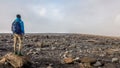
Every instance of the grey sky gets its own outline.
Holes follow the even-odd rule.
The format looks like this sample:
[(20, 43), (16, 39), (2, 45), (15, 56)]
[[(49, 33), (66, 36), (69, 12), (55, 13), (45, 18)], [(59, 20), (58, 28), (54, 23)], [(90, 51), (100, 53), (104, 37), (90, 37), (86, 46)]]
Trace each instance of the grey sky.
[(92, 34), (107, 35), (120, 36), (120, 30), (119, 32), (120, 26), (120, 0), (0, 0), (0, 32), (11, 32), (11, 24), (14, 19), (16, 14), (21, 14), (22, 16), (22, 20), (24, 21), (25, 27), (25, 31), (28, 32), (47, 33), (63, 33), (61, 32), (68, 33), (77, 33)]

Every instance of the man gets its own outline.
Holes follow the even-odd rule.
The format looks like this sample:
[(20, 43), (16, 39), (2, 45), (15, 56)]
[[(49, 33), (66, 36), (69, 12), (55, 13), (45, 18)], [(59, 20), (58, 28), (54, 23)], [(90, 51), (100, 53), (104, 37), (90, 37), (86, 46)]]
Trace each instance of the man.
[[(24, 24), (22, 20), (21, 21), (21, 16), (22, 15), (18, 14), (17, 13), (16, 18), (12, 24), (12, 29), (14, 40), (14, 53), (20, 55), (22, 55), (21, 51), (22, 49), (22, 44), (24, 32)], [(19, 46), (17, 50), (17, 48), (16, 45), (17, 47), (17, 41)]]

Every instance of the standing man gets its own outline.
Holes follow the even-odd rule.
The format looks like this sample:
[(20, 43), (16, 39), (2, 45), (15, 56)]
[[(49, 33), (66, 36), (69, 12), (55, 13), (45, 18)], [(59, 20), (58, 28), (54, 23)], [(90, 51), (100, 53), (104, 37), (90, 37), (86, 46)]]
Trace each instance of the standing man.
[[(22, 47), (23, 38), (24, 32), (24, 24), (22, 20), (21, 21), (21, 16), (22, 15), (18, 14), (17, 13), (16, 18), (12, 24), (12, 29), (14, 40), (14, 53), (19, 55), (22, 56), (22, 51), (21, 53)], [(16, 46), (17, 46), (17, 45), (17, 41), (19, 46), (18, 45), (18, 50)]]

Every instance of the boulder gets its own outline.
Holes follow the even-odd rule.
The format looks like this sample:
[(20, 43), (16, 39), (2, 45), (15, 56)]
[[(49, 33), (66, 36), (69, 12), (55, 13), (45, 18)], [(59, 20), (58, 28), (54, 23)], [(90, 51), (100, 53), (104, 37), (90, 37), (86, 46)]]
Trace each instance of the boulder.
[(84, 63), (95, 63), (97, 60), (95, 58), (87, 57), (83, 57), (82, 59), (81, 57), (81, 62)]
[(79, 64), (80, 68), (85, 68), (85, 66), (81, 63)]
[(115, 65), (111, 63), (106, 63), (108, 64), (105, 64), (104, 68), (116, 68), (116, 66)]
[(96, 63), (97, 60), (95, 58), (87, 57), (83, 57), (82, 59), (81, 57), (81, 62), (85, 68), (92, 68), (92, 65), (90, 64)]
[[(6, 64), (6, 63), (11, 65), (9, 66), (12, 66), (14, 68), (30, 68), (31, 67), (31, 63), (29, 57), (27, 56), (19, 56), (12, 53), (9, 53), (2, 57), (1, 61), (0, 59), (0, 64), (1, 66)], [(6, 68), (6, 67), (5, 66), (5, 68)]]
[(119, 59), (117, 58), (112, 58), (112, 62), (119, 62)]
[(70, 57), (68, 58), (64, 58), (63, 62), (64, 60), (64, 64), (65, 63), (69, 64), (74, 62), (74, 59)]
[(98, 61), (94, 64), (93, 65), (93, 66), (98, 67), (102, 66), (104, 64), (102, 62)]

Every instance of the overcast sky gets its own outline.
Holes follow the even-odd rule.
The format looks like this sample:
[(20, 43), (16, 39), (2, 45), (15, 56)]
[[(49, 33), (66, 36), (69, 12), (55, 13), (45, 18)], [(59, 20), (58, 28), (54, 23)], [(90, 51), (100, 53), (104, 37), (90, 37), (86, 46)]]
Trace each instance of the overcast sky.
[(0, 33), (4, 33), (9, 32), (11, 33), (11, 25), (15, 18), (16, 14), (21, 14), (23, 20), (25, 25), (25, 32), (28, 33), (28, 32), (31, 33), (37, 32), (38, 33), (75, 33), (90, 34), (105, 35), (120, 36), (120, 0), (0, 0)]

